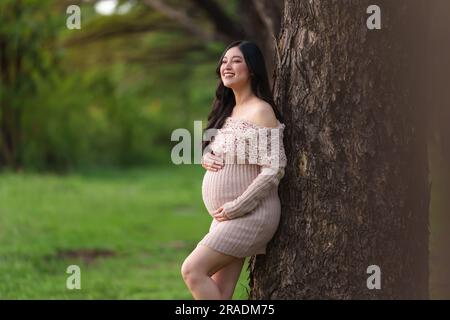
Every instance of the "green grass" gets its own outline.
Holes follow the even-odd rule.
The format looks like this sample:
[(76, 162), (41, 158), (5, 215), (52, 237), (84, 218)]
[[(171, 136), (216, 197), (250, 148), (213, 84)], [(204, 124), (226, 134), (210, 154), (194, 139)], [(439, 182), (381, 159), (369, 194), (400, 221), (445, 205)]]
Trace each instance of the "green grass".
[[(100, 170), (66, 176), (34, 174), (17, 174), (5, 173), (0, 176), (0, 299), (193, 299), (181, 278), (180, 267), (185, 258), (208, 231), (211, 220), (203, 204), (201, 196), (201, 183), (204, 170), (201, 166), (186, 165), (122, 171)], [(74, 264), (81, 268), (81, 290), (66, 289), (67, 267)], [(236, 289), (233, 299), (246, 299), (248, 287), (247, 260)], [(93, 257), (73, 254), (81, 250), (106, 252), (104, 256)]]
[[(0, 299), (193, 299), (180, 276), (180, 267), (185, 258), (208, 231), (211, 219), (204, 207), (201, 197), (201, 183), (204, 169), (199, 166), (173, 166), (122, 171), (118, 170), (99, 170), (64, 176), (48, 174), (17, 174), (5, 173), (0, 175)], [(447, 274), (450, 263), (447, 246), (449, 239), (447, 230), (450, 222), (447, 210), (449, 204), (446, 181), (450, 181), (443, 173), (447, 167), (432, 155), (431, 168), (432, 192), (430, 212), (430, 296), (435, 299), (448, 299), (450, 288)], [(66, 289), (67, 267), (73, 264), (81, 267), (81, 290), (70, 290)], [(247, 280), (247, 260), (232, 299), (246, 299), (248, 287)], [(69, 254), (80, 250), (85, 250), (105, 252), (105, 256), (94, 258)]]

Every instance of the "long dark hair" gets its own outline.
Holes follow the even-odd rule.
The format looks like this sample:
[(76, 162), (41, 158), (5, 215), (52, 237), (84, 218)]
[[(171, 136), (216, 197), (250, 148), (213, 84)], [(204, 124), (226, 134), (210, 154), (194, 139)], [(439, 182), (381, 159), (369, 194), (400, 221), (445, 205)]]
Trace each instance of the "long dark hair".
[[(251, 87), (254, 94), (271, 105), (277, 119), (281, 122), (284, 122), (281, 114), (274, 102), (268, 79), (267, 71), (264, 58), (262, 52), (256, 44), (250, 41), (240, 40), (231, 43), (223, 52), (216, 69), (216, 74), (219, 80), (214, 100), (212, 104), (212, 109), (208, 117), (208, 121), (207, 126), (204, 131), (215, 128), (216, 129), (222, 128), (226, 118), (230, 116), (235, 103), (235, 98), (232, 89), (225, 86), (222, 81), (220, 71), (221, 63), (225, 54), (230, 48), (238, 46), (244, 57), (251, 76)], [(204, 150), (211, 141), (202, 141), (202, 150)]]

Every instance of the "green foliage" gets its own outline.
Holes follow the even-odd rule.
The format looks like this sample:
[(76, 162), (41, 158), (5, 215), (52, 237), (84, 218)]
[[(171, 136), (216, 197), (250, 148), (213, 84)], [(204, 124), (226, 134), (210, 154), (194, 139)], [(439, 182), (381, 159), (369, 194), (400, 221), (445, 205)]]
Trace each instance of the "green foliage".
[[(23, 60), (23, 68), (12, 86), (0, 85), (0, 96), (9, 104), (22, 109), (17, 121), (21, 139), (17, 149), (22, 167), (29, 170), (53, 170), (59, 172), (86, 167), (111, 166), (127, 166), (170, 162), (171, 134), (174, 129), (181, 127), (193, 130), (193, 120), (206, 120), (214, 94), (216, 82), (214, 71), (216, 60), (223, 46), (217, 43), (205, 43), (187, 36), (170, 22), (144, 7), (138, 6), (125, 15), (99, 16), (93, 11), (92, 5), (82, 5), (82, 30), (68, 30), (65, 25), (67, 15), (64, 8), (56, 1), (18, 1), (1, 2), (2, 16), (0, 34), (8, 38), (10, 54), (9, 67), (13, 68), (17, 51)], [(128, 32), (149, 24), (156, 29), (143, 32)], [(13, 14), (14, 10), (20, 11), (20, 17)]]
[(51, 4), (51, 0), (39, 1), (28, 0), (18, 1), (12, 1), (8, 0), (0, 2), (0, 37), (4, 45), (4, 49), (2, 52), (2, 58), (7, 64), (3, 70), (5, 80), (0, 82), (3, 90), (3, 98), (11, 102), (16, 107), (21, 107), (22, 105), (20, 98), (35, 93), (37, 83), (41, 81), (46, 76), (53, 71), (56, 64), (57, 55), (51, 46), (52, 40), (56, 36), (57, 30), (58, 17), (51, 14), (49, 10)]
[[(40, 83), (37, 95), (26, 101), (28, 108), (34, 111), (23, 114), (24, 140), (22, 154), (25, 167), (39, 169), (51, 169), (59, 171), (89, 166), (122, 166), (169, 162), (171, 143), (170, 138), (172, 130), (179, 127), (185, 127), (193, 131), (193, 120), (204, 120), (214, 88), (201, 79), (212, 68), (178, 68), (159, 71), (165, 73), (166, 79), (157, 73), (152, 76), (145, 75), (146, 82), (133, 79), (131, 73), (145, 73), (136, 66), (128, 68), (117, 65), (109, 71), (73, 72), (70, 76), (60, 77), (56, 86), (49, 82)], [(173, 82), (171, 77), (178, 77), (181, 82)]]

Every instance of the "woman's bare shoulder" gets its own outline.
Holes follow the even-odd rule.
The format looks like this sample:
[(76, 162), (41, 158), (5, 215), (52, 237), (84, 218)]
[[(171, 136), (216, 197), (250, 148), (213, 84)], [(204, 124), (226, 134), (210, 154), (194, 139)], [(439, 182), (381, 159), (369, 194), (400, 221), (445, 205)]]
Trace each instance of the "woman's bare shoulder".
[(262, 100), (260, 100), (252, 105), (252, 111), (248, 119), (257, 125), (265, 127), (274, 127), (274, 128), (278, 126), (278, 121), (273, 110), (272, 106), (268, 103)]

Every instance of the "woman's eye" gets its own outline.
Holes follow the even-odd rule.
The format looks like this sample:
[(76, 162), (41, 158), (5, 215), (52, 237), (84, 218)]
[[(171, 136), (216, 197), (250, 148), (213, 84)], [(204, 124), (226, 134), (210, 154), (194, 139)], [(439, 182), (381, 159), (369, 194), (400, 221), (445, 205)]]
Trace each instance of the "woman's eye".
[[(232, 63), (239, 63), (242, 61), (240, 60), (232, 60)], [(228, 61), (223, 60), (222, 63), (223, 64), (227, 62)]]

